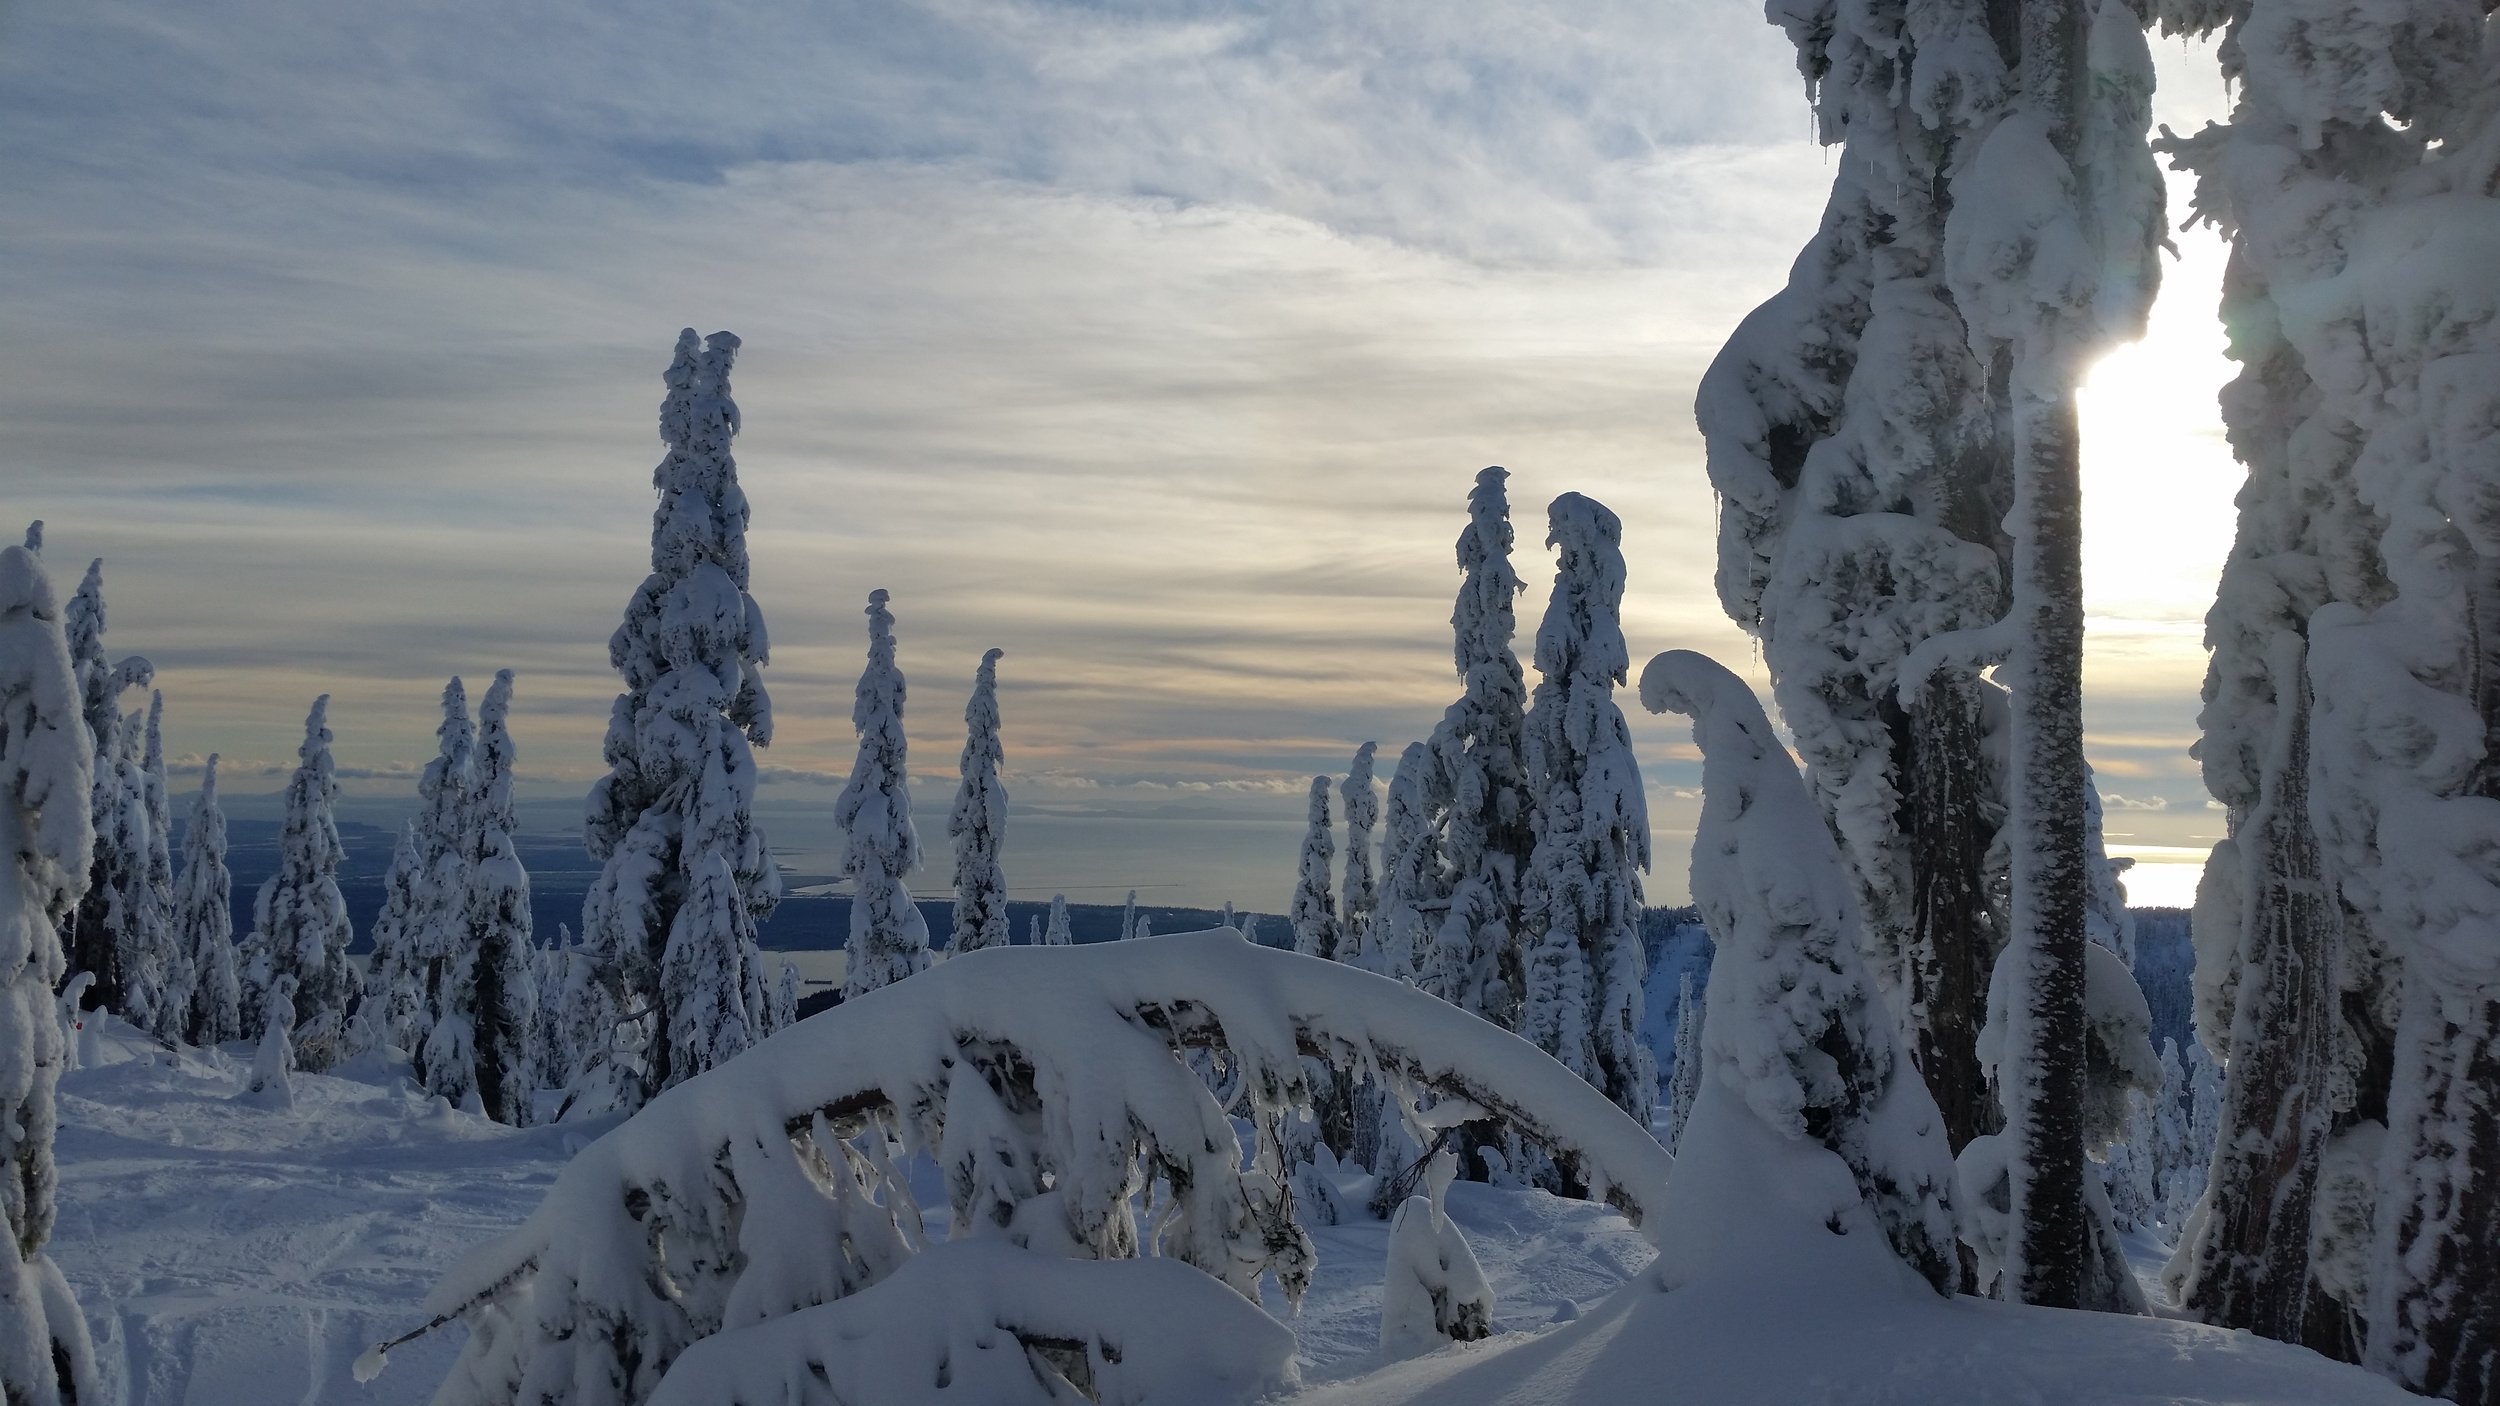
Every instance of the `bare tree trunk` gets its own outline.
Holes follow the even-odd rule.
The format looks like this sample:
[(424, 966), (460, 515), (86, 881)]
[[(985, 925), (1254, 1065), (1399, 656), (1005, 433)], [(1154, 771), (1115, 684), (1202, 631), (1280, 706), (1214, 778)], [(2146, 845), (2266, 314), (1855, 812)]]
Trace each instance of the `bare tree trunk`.
[(1904, 827), (1910, 839), (1913, 902), (1908, 1001), (1925, 1019), (1916, 1025), (1914, 1059), (1943, 1117), (1949, 1146), (1956, 1155), (1975, 1137), (2000, 1130), (2003, 1117), (1979, 1064), (1975, 1043), (1984, 1020), (1989, 973), (2003, 939), (1998, 916), (1987, 890), (1984, 861), (1996, 827), (1987, 818), (1994, 801), (1981, 759), (1981, 702), (1977, 680), (1940, 671), (1928, 684), (1907, 723)]

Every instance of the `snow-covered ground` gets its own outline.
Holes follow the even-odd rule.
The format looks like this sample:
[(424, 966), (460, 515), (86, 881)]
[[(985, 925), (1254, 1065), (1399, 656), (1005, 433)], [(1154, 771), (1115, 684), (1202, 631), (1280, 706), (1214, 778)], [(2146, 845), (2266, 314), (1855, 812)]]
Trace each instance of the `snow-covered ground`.
[(236, 1097), (251, 1051), (172, 1053), (108, 1020), (96, 1064), (67, 1073), (60, 1086), (61, 1215), (51, 1247), (89, 1316), (106, 1373), (124, 1378), (129, 1406), (289, 1406), (293, 1403), (421, 1403), (456, 1353), (457, 1337), (409, 1345), (370, 1389), (352, 1384), (349, 1364), (368, 1344), (415, 1325), (414, 1308), (454, 1255), (518, 1222), (539, 1199), (583, 1129), (510, 1130), (400, 1089), (335, 1077), (297, 1075), (291, 1112)]
[[(606, 1124), (514, 1131), (421, 1097), (377, 1069), (295, 1076), (291, 1111), (236, 1097), (251, 1050), (172, 1053), (109, 1019), (92, 1065), (66, 1074), (61, 1087), (62, 1216), (51, 1248), (89, 1315), (107, 1371), (126, 1380), (128, 1406), (267, 1406), (423, 1403), (448, 1368), (463, 1335), (457, 1326), (396, 1350), (377, 1381), (356, 1385), (350, 1367), (365, 1347), (420, 1324), (419, 1303), (458, 1254), (518, 1225), (538, 1202), (566, 1157)], [(1651, 1258), (1650, 1245), (1614, 1211), (1536, 1194), (1457, 1185), (1450, 1211), (1473, 1243), (1499, 1298), (1498, 1327), (1533, 1329), (1596, 1305)], [(1373, 1362), (1387, 1226), (1358, 1214), (1349, 1225), (1314, 1228), (1321, 1264), (1295, 1327), (1311, 1383), (1366, 1370)], [(934, 1226), (946, 1220), (943, 1187), (932, 1174), (915, 1179)]]
[[(419, 1323), (418, 1303), (459, 1253), (519, 1224), (593, 1126), (513, 1131), (421, 1098), (377, 1069), (362, 1077), (296, 1076), (291, 1110), (235, 1097), (249, 1052), (173, 1054), (109, 1021), (89, 1065), (62, 1081), (62, 1216), (53, 1251), (88, 1312), (108, 1371), (126, 1381), (129, 1406), (266, 1406), (425, 1402), (461, 1341), (456, 1327), (396, 1350), (379, 1380), (358, 1386), (350, 1366), (364, 1347)], [(2354, 1406), (2411, 1400), (2370, 1375), (2244, 1335), (2179, 1323), (1865, 1294), (1855, 1286), (1762, 1285), (1758, 1292), (1660, 1292), (1647, 1282), (1652, 1246), (1615, 1213), (1587, 1203), (1461, 1184), (1449, 1203), (1499, 1296), (1495, 1339), (1385, 1366), (1374, 1349), (1387, 1226), (1364, 1218), (1316, 1230), (1318, 1277), (1297, 1319), (1307, 1406), (1452, 1406), (1673, 1399), (1714, 1403), (2311, 1403)], [(920, 1178), (933, 1223), (943, 1224), (943, 1195), (934, 1178)]]

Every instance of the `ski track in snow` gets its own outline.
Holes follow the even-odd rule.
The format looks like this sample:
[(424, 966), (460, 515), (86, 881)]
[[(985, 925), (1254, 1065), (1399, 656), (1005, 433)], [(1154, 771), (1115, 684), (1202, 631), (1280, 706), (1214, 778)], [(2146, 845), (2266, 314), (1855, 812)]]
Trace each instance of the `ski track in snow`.
[(349, 1365), (366, 1346), (416, 1325), (418, 1302), (457, 1254), (517, 1223), (543, 1194), (581, 1128), (508, 1130), (393, 1086), (298, 1074), (292, 1112), (235, 1098), (250, 1058), (245, 1047), (175, 1056), (115, 1025), (99, 1066), (69, 1072), (60, 1084), (62, 1213), (51, 1247), (89, 1316), (105, 1371), (122, 1377), (129, 1406), (279, 1406), (283, 1403), (424, 1402), (458, 1350), (457, 1329), (405, 1347), (369, 1389), (353, 1384)]
[[(101, 1060), (61, 1081), (61, 1219), (50, 1248), (87, 1312), (106, 1374), (120, 1378), (128, 1406), (409, 1406), (429, 1400), (465, 1338), (457, 1325), (392, 1351), (388, 1369), (368, 1386), (354, 1384), (350, 1367), (365, 1348), (420, 1324), (419, 1303), (457, 1256), (520, 1223), (538, 1203), (566, 1158), (609, 1124), (512, 1130), (449, 1108), (376, 1069), (347, 1070), (359, 1077), (295, 1075), (292, 1111), (235, 1097), (252, 1061), (248, 1045), (174, 1055), (113, 1021), (99, 1041)], [(1449, 1212), (1470, 1240), (1497, 1295), (1496, 1324), (1505, 1333), (1578, 1317), (1610, 1294), (1654, 1254), (1647, 1241), (1613, 1210), (1533, 1193), (1462, 1184), (1451, 1188)], [(1340, 1380), (1380, 1366), (1376, 1345), (1387, 1225), (1360, 1214), (1369, 1179), (1343, 1180), (1349, 1224), (1311, 1227), (1320, 1254), (1315, 1283), (1296, 1316), (1268, 1282), (1265, 1306), (1298, 1334), (1306, 1383)], [(947, 1223), (943, 1183), (928, 1167), (912, 1175), (933, 1232)]]

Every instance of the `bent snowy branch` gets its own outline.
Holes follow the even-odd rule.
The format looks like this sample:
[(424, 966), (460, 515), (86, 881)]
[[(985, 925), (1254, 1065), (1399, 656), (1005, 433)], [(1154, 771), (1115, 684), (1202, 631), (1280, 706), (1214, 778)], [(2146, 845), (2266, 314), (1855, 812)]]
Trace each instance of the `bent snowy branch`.
[[(1273, 1275), (1291, 1298), (1307, 1283), (1311, 1256), (1271, 1153), (1280, 1120), (1310, 1099), (1304, 1057), (1379, 1079), (1408, 1098), (1425, 1088), (1503, 1119), (1637, 1222), (1657, 1205), (1672, 1161), (1646, 1130), (1544, 1053), (1439, 1000), (1356, 968), (1255, 946), (1229, 929), (1118, 944), (979, 950), (802, 1022), (663, 1097), (575, 1158), (527, 1224), (467, 1257), (435, 1290), (429, 1314), (469, 1307), (472, 1336), (442, 1402), (644, 1401), (680, 1351), (699, 1339), (840, 1298), (880, 1280), (914, 1252), (918, 1220), (890, 1162), (894, 1148), (926, 1152), (946, 1171), (959, 1229), (1080, 1258), (1123, 1258), (1151, 1248), (1248, 1292)], [(1222, 1047), (1251, 1095), (1260, 1156), (1246, 1172), (1235, 1128), (1176, 1049)]]

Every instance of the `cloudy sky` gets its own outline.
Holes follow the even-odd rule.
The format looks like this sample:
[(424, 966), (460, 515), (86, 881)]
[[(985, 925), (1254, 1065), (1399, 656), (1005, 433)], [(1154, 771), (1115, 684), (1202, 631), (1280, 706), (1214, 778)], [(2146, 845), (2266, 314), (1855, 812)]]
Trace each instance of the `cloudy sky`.
[[(603, 645), (645, 563), (659, 377), (680, 325), (736, 330), (756, 593), (772, 625), (776, 833), (803, 867), (833, 843), (823, 817), (848, 760), (866, 592), (894, 591), (926, 838), (941, 843), (965, 691), (982, 648), (1002, 646), (1017, 896), (1141, 887), (1160, 899), (1284, 906), (1307, 779), (1378, 738), (1387, 764), (1448, 702), (1452, 545), (1475, 469), (1510, 466), (1529, 630), (1544, 601), (1543, 504), (1566, 489), (1597, 496), (1625, 519), (1633, 654), (1700, 647), (1760, 677), (1709, 590), (1715, 514), (1689, 412), (1695, 381), (1729, 327), (1781, 281), (1830, 180), (1785, 42), (1749, 0), (1078, 5), (1007, 0), (304, 4), (299, 0), (0, 1), (0, 481), (17, 516), (47, 518), (56, 572), (105, 557), (111, 647), (158, 663), (172, 753), (240, 759), (232, 790), (274, 789), (311, 694), (331, 692), (339, 756), (372, 806), (406, 795), (445, 676), (519, 668), (518, 741), (546, 815), (592, 779), (613, 680)], [(2149, 860), (2139, 896), (2170, 900), (2214, 825), (2191, 761), (2200, 618), (2228, 536), (2233, 473), (2210, 404), (2221, 378), (2211, 240), (2185, 236), (2152, 339), (2104, 368), (2091, 404), (2092, 754), (2115, 806), (2113, 847)], [(1681, 900), (1697, 770), (1680, 729), (1627, 697), (1662, 852), (1653, 897)], [(2190, 128), (2223, 100), (2209, 60), (2165, 45), (2162, 118)]]

